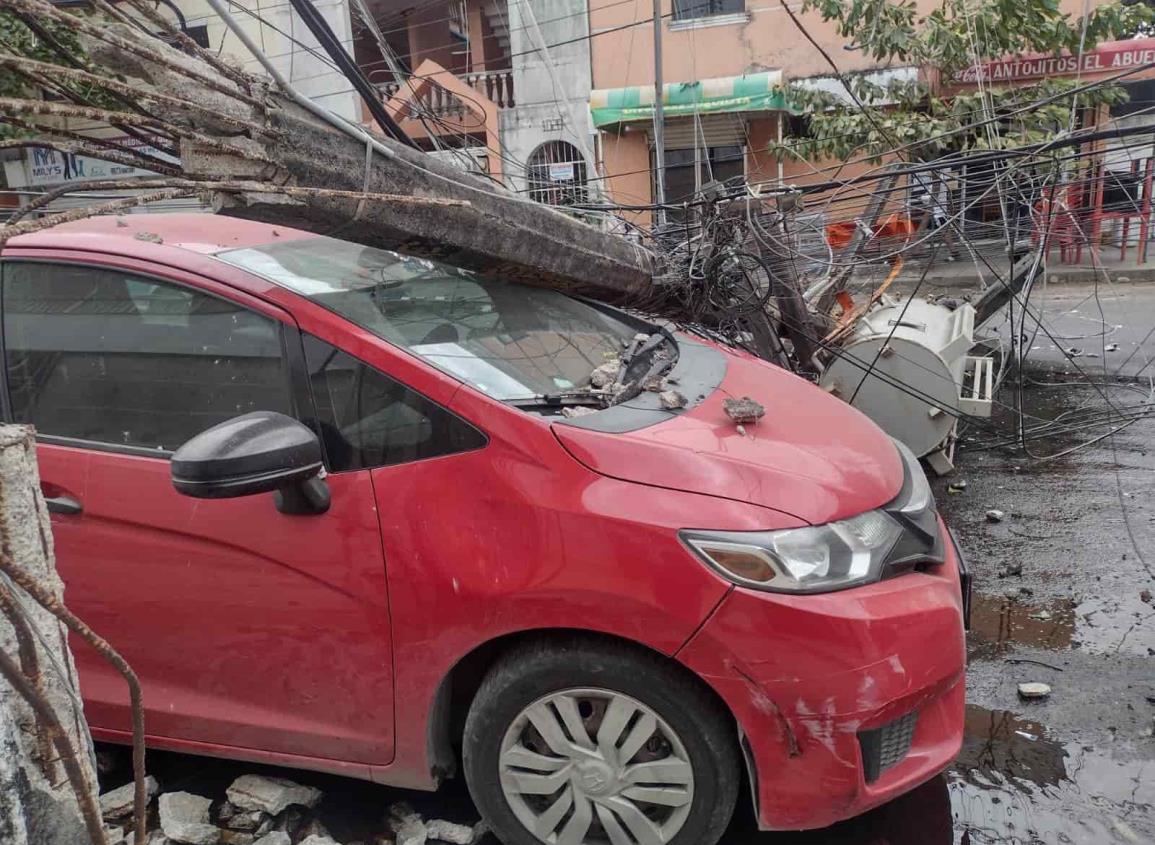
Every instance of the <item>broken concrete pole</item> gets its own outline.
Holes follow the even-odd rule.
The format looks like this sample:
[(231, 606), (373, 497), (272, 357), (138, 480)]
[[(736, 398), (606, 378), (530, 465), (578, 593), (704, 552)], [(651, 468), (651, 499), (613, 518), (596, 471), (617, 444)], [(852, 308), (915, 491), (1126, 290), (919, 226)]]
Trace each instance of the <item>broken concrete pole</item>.
[[(77, 675), (63, 626), (4, 576), (0, 574), (0, 658), (11, 674), (0, 673), (0, 841), (8, 845), (76, 845), (104, 835), (97, 802), (97, 781), (91, 739), (77, 703)], [(0, 535), (6, 540), (1, 551), (6, 565), (19, 568), (59, 600), (64, 588), (55, 570), (50, 522), (40, 491), (33, 430), (23, 426), (0, 426)], [(39, 711), (30, 706), (29, 695), (41, 702)]]
[[(181, 127), (180, 154), (182, 171), (189, 179), (241, 179), (290, 186), (462, 201), (460, 205), (442, 206), (365, 200), (357, 197), (218, 192), (212, 197), (214, 208), (222, 213), (326, 234), (337, 232), (346, 240), (450, 261), (473, 270), (524, 283), (586, 293), (606, 299), (623, 299), (650, 286), (652, 273), (648, 254), (636, 245), (456, 167), (387, 138), (374, 136), (374, 145), (337, 128), (255, 78), (251, 97), (227, 95), (228, 86), (209, 87), (191, 82), (159, 62), (86, 36), (85, 47), (102, 66), (125, 75), (137, 84), (182, 101), (180, 109), (159, 101), (150, 104), (160, 118)], [(206, 78), (224, 78), (209, 65), (153, 39), (150, 50)], [(237, 137), (236, 128), (215, 127), (205, 114), (224, 114), (252, 125), (251, 138)], [(108, 30), (136, 40), (149, 37), (119, 25), (109, 25)]]
[(232, 805), (243, 810), (258, 810), (275, 816), (290, 806), (295, 805), (311, 808), (316, 806), (324, 794), (316, 788), (300, 785), (287, 779), (254, 775), (245, 775), (236, 779), (226, 792), (227, 798)]
[(220, 829), (210, 823), (210, 799), (185, 792), (163, 793), (158, 800), (158, 806), (161, 829), (169, 839), (188, 845), (217, 845), (220, 839)]

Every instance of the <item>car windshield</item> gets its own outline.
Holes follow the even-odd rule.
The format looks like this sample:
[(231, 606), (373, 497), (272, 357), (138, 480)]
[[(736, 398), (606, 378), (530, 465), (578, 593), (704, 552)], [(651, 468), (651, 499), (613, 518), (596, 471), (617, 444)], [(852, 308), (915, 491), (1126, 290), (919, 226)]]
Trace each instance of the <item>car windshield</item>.
[(624, 344), (635, 336), (636, 329), (598, 309), (555, 291), (505, 282), (438, 262), (325, 237), (317, 237), (220, 252), (217, 258), (293, 290), (384, 339), (406, 349), (491, 396), (503, 400), (526, 399), (588, 387), (592, 370), (622, 354)]

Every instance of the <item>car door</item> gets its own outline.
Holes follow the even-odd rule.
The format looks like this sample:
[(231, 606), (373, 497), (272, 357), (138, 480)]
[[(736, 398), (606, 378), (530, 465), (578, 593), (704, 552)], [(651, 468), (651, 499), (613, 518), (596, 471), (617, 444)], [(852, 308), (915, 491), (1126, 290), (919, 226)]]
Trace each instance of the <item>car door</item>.
[[(277, 511), (272, 494), (222, 500), (198, 500), (177, 494), (170, 480), (169, 457), (187, 439), (213, 425), (249, 411), (270, 410), (313, 419), (304, 378), (292, 379), (290, 361), (302, 361), (299, 332), (287, 312), (204, 277), (124, 259), (5, 260), (0, 280), (7, 401), (11, 419), (36, 425), (42, 488), (51, 512), (57, 559), (69, 606), (123, 654), (142, 679), (147, 733), (179, 747), (276, 753), (356, 763), (388, 763), (393, 754), (392, 655), (384, 563), (369, 471), (329, 474), (332, 507), (322, 515), (286, 515)], [(99, 736), (130, 730), (124, 682), (86, 645), (73, 642), (87, 714)]]

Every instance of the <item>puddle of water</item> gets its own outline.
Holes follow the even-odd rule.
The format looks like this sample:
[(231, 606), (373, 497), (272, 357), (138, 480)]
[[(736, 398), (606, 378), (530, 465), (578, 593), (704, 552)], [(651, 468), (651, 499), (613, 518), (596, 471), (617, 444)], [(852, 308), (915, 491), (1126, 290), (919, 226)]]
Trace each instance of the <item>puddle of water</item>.
[(1050, 739), (1044, 726), (1006, 712), (967, 706), (966, 736), (960, 757), (947, 777), (958, 841), (970, 845), (1036, 845), (1104, 845), (1108, 843), (1149, 842), (1155, 840), (1155, 761), (1115, 759), (1103, 749)]
[(1029, 603), (999, 595), (975, 593), (972, 600), (971, 630), (968, 637), (968, 654), (971, 659), (991, 659), (1006, 656), (1016, 645), (1054, 651), (1069, 648), (1079, 648), (1092, 653), (1124, 654), (1145, 657), (1155, 654), (1155, 606), (1143, 602), (1137, 595), (1095, 597), (1078, 602), (1067, 598), (1043, 603)]
[(973, 659), (987, 659), (1004, 656), (1015, 644), (1049, 650), (1069, 648), (1075, 635), (1077, 616), (1074, 602), (1066, 599), (1038, 605), (1027, 604), (1003, 596), (975, 593), (972, 598), (971, 630), (968, 638), (969, 656)]

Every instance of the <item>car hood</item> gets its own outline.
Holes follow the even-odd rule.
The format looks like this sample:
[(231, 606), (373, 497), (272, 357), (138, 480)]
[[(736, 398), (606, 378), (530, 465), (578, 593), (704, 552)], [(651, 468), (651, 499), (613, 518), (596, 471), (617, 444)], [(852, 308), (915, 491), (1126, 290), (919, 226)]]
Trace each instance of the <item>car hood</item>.
[[(552, 425), (557, 439), (574, 458), (597, 473), (627, 481), (747, 502), (780, 511), (814, 524), (850, 517), (882, 505), (897, 496), (903, 483), (903, 467), (899, 454), (888, 436), (863, 414), (804, 380), (763, 361), (727, 353), (726, 374), (719, 387), (701, 401), (671, 419), (624, 433), (611, 433), (560, 423)], [(723, 411), (723, 399), (747, 396), (764, 405), (766, 413), (759, 422), (739, 428)]]

